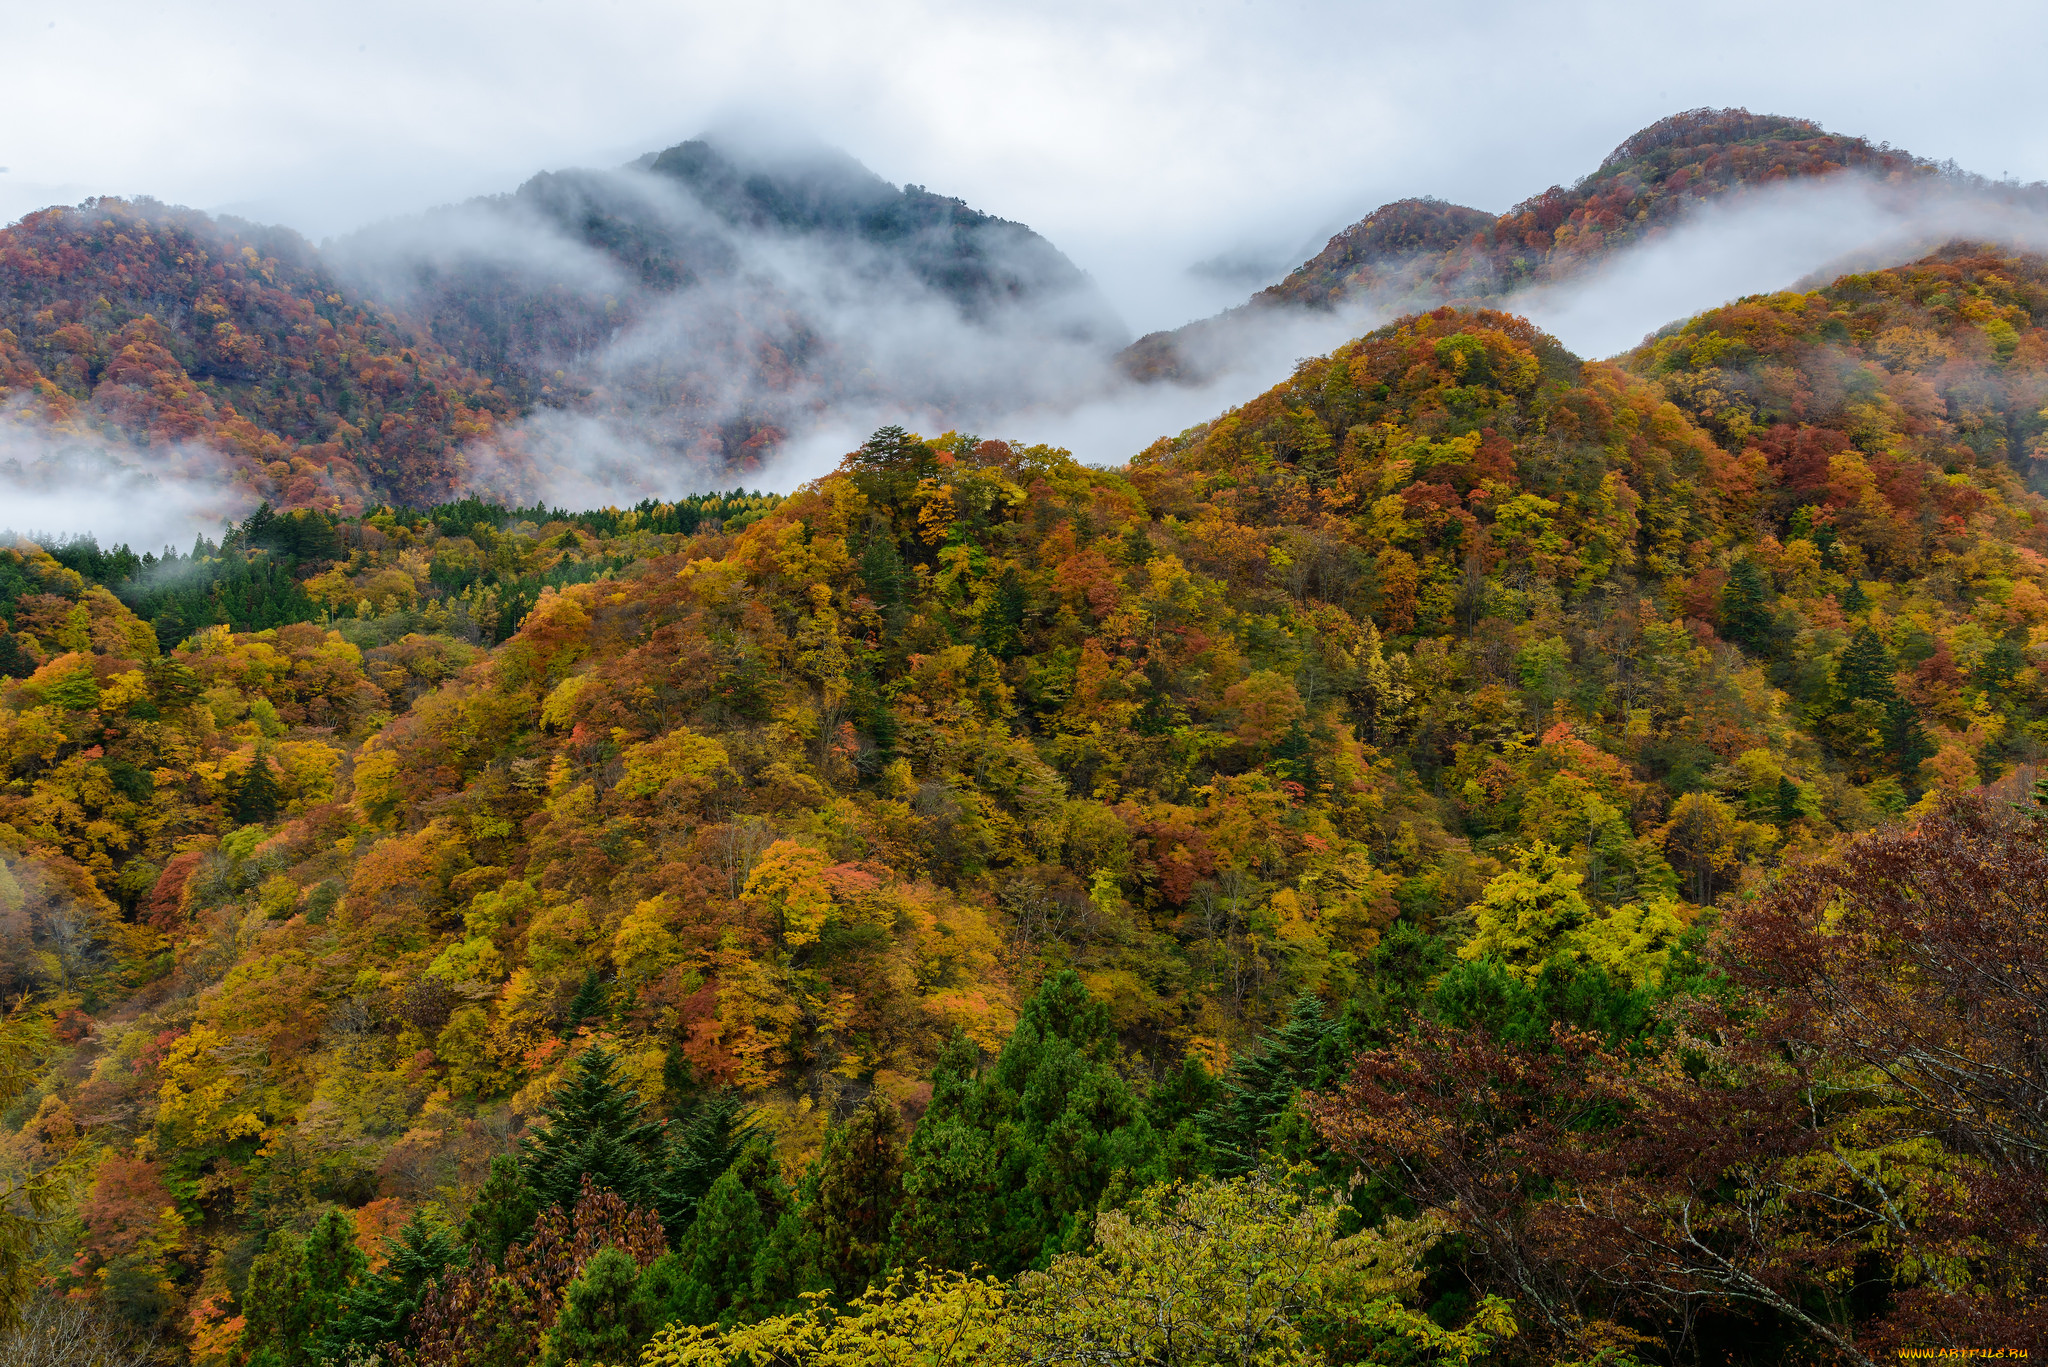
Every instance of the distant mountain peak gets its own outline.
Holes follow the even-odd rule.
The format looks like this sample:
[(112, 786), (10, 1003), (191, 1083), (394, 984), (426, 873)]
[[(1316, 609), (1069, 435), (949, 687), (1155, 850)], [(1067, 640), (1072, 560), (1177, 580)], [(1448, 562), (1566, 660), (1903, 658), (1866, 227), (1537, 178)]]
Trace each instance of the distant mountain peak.
[(1940, 170), (1921, 157), (1853, 136), (1830, 133), (1816, 121), (1737, 108), (1696, 108), (1663, 118), (1626, 138), (1590, 173), (1568, 186), (1552, 185), (1498, 216), (1428, 198), (1395, 200), (1333, 237), (1324, 250), (1236, 310), (1142, 338), (1119, 357), (1123, 370), (1134, 378), (1200, 381), (1210, 374), (1205, 358), (1230, 355), (1234, 328), (1257, 312), (1279, 308), (1333, 309), (1347, 299), (1370, 295), (1401, 308), (1495, 299), (1521, 287), (1567, 278), (1625, 246), (1680, 222), (1703, 203), (1777, 182), (1816, 179), (1853, 170), (1895, 180), (1933, 174)]

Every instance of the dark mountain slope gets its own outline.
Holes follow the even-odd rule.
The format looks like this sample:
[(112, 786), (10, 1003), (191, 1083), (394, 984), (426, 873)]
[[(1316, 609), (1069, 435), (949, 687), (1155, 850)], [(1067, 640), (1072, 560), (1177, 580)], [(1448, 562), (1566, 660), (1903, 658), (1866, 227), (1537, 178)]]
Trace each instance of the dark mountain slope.
[(1038, 234), (917, 186), (894, 187), (842, 153), (821, 149), (775, 154), (738, 151), (699, 140), (684, 143), (617, 171), (572, 171), (539, 175), (515, 192), (358, 233), (333, 249), (353, 275), (427, 321), (443, 344), (526, 401), (603, 421), (609, 444), (645, 450), (648, 460), (748, 465), (823, 405), (847, 401), (946, 404), (994, 383), (1032, 385), (1021, 357), (1051, 347), (1090, 367), (1128, 335), (1090, 280)]

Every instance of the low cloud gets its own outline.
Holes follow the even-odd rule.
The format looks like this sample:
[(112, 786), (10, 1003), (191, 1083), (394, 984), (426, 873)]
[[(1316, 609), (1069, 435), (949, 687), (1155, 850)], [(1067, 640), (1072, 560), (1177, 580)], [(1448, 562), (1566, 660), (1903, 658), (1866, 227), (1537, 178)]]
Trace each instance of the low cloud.
[(183, 444), (142, 448), (87, 430), (69, 430), (48, 425), (16, 409), (0, 411), (0, 541), (10, 543), (20, 537), (49, 540), (91, 536), (104, 546), (126, 543), (138, 551), (158, 551), (169, 545), (187, 551), (196, 535), (219, 536), (223, 523), (243, 516), (257, 501), (244, 489), (208, 473), (220, 468), (220, 456), (206, 448)]
[[(537, 497), (567, 506), (746, 484), (789, 485), (813, 465), (820, 434), (897, 421), (929, 430), (966, 426), (1021, 409), (1067, 410), (1110, 389), (1111, 359), (1129, 335), (1097, 290), (1040, 239), (1017, 227), (986, 223), (974, 230), (972, 255), (953, 256), (957, 241), (937, 227), (928, 240), (869, 241), (849, 233), (793, 232), (720, 218), (674, 179), (631, 168), (543, 178), (517, 195), (465, 204), (328, 245), (331, 260), (368, 291), (429, 318), (457, 354), (474, 338), (497, 338), (495, 356), (512, 346), (516, 383), (538, 402), (532, 413), (468, 456), (484, 490), (517, 501)], [(570, 232), (596, 220), (603, 251)]]
[(1607, 357), (1628, 350), (1661, 328), (1746, 295), (1825, 285), (1846, 272), (1887, 267), (1914, 260), (1953, 240), (1986, 241), (2038, 251), (2048, 246), (2048, 213), (2013, 190), (1993, 184), (1938, 183), (1909, 192), (1861, 177), (1839, 177), (1754, 190), (1731, 203), (1708, 207), (1669, 232), (1621, 254), (1578, 279), (1508, 295), (1500, 306), (1529, 317), (1583, 357)]

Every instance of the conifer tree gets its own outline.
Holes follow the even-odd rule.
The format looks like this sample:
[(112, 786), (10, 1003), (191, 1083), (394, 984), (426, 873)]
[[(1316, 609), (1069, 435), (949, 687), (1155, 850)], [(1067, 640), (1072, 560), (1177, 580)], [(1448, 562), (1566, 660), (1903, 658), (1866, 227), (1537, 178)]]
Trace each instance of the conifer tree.
[(567, 1288), (559, 1318), (546, 1338), (540, 1367), (572, 1367), (576, 1364), (627, 1363), (637, 1358), (637, 1350), (654, 1326), (639, 1324), (635, 1292), (642, 1272), (631, 1256), (614, 1246), (606, 1246), (591, 1257), (575, 1280)]
[(314, 1359), (334, 1357), (323, 1348), (340, 1321), (350, 1293), (367, 1273), (368, 1259), (357, 1246), (353, 1222), (339, 1209), (329, 1209), (317, 1222), (303, 1244), (303, 1259), (306, 1275), (306, 1325)]
[(505, 1154), (493, 1157), (486, 1180), (479, 1190), (458, 1233), (459, 1242), (471, 1250), (470, 1257), (492, 1267), (502, 1265), (507, 1248), (527, 1238), (542, 1207), (541, 1198), (527, 1180), (517, 1160)]
[(1769, 648), (1773, 622), (1769, 607), (1771, 587), (1764, 571), (1746, 556), (1742, 556), (1731, 565), (1721, 601), (1722, 622), (1729, 639), (1749, 650), (1760, 652)]
[(652, 1207), (657, 1203), (662, 1167), (662, 1125), (646, 1117), (637, 1093), (619, 1077), (616, 1059), (608, 1050), (595, 1047), (582, 1054), (542, 1111), (543, 1125), (522, 1143), (522, 1165), (526, 1179), (543, 1204), (573, 1208), (586, 1175), (594, 1186), (612, 1190), (633, 1207)]
[(601, 974), (593, 968), (585, 976), (567, 1008), (566, 1016), (571, 1027), (575, 1026), (604, 1013), (607, 996)]
[(284, 795), (271, 770), (271, 762), (267, 753), (260, 748), (244, 773), (233, 783), (229, 814), (237, 825), (257, 825), (269, 822), (282, 807)]
[(1088, 1241), (1095, 1213), (1112, 1180), (1151, 1181), (1164, 1172), (1165, 1154), (1160, 1138), (1117, 1068), (1116, 1039), (1107, 1004), (1093, 999), (1074, 972), (1066, 969), (1047, 981), (1021, 1011), (1019, 1023), (990, 1069), (975, 1071), (970, 1046), (950, 1047), (935, 1077), (934, 1098), (910, 1146), (894, 1240), (897, 1258), (963, 1268), (977, 1263), (1004, 1277)]
[(722, 1089), (696, 1100), (671, 1126), (672, 1138), (655, 1205), (672, 1240), (680, 1237), (689, 1227), (706, 1192), (757, 1137), (758, 1132), (737, 1091)]
[(1268, 1130), (1292, 1103), (1300, 1088), (1320, 1084), (1329, 1068), (1325, 1052), (1338, 1027), (1326, 1017), (1322, 1003), (1311, 993), (1298, 995), (1283, 1026), (1261, 1037), (1254, 1048), (1235, 1060), (1221, 1084), (1221, 1096), (1210, 1121), (1209, 1134), (1216, 1147), (1219, 1171), (1229, 1174), (1243, 1173), (1258, 1165)]
[(1781, 826), (1788, 825), (1799, 817), (1800, 791), (1788, 777), (1781, 774), (1778, 780), (1775, 795), (1775, 805), (1778, 822)]
[(904, 1159), (902, 1118), (894, 1103), (879, 1094), (870, 1096), (844, 1125), (829, 1133), (818, 1167), (815, 1189), (804, 1209), (805, 1217), (815, 1232), (823, 1271), (841, 1298), (857, 1296), (883, 1267), (890, 1230), (901, 1195)]
[(289, 1231), (279, 1229), (271, 1234), (264, 1250), (251, 1264), (243, 1306), (244, 1324), (240, 1346), (252, 1367), (303, 1367), (307, 1360), (309, 1282), (304, 1247)]
[(402, 1341), (415, 1311), (442, 1273), (461, 1262), (459, 1245), (449, 1230), (419, 1212), (386, 1244), (387, 1260), (378, 1273), (360, 1280), (348, 1297), (346, 1308), (328, 1343), (331, 1357), (338, 1362), (379, 1352), (383, 1345)]
[(997, 584), (994, 597), (980, 618), (980, 630), (985, 649), (996, 658), (1007, 661), (1015, 657), (1022, 649), (1024, 642), (1023, 632), (1026, 614), (1030, 606), (1029, 595), (1014, 565), (1005, 568)]
[(1865, 700), (1888, 705), (1896, 696), (1892, 678), (1894, 668), (1892, 659), (1881, 638), (1868, 625), (1859, 629), (1842, 655), (1837, 666), (1837, 686), (1845, 701)]
[(770, 1234), (792, 1206), (792, 1195), (765, 1144), (753, 1144), (715, 1181), (701, 1203), (689, 1237), (689, 1278), (700, 1290), (704, 1300), (699, 1313), (712, 1318), (735, 1305), (751, 1302), (759, 1259)]

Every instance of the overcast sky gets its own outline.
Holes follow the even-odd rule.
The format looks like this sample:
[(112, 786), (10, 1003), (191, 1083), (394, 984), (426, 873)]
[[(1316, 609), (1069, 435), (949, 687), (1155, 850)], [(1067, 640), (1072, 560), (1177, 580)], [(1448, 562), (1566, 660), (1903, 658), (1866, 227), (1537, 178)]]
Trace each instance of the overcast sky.
[(232, 0), (0, 0), (0, 219), (93, 194), (137, 194), (289, 224), (315, 238), (430, 204), (511, 188), (539, 169), (619, 163), (723, 123), (770, 121), (843, 147), (893, 182), (917, 182), (1038, 228), (1099, 280), (1136, 331), (1171, 325), (1245, 296), (1249, 282), (1190, 277), (1188, 265), (1219, 254), (1277, 266), (1299, 260), (1330, 232), (1391, 198), (1428, 193), (1494, 210), (1588, 171), (1625, 135), (1671, 111), (1708, 104), (1792, 114), (1994, 175), (2048, 179), (2048, 122), (2038, 112), (2038, 62), (2048, 46), (2048, 6), (2013, 4), (1944, 11), (1919, 4), (1725, 3), (1710, 7), (1607, 3), (1330, 4), (1095, 0), (1032, 4), (818, 3), (801, 0), (354, 0), (345, 4)]

